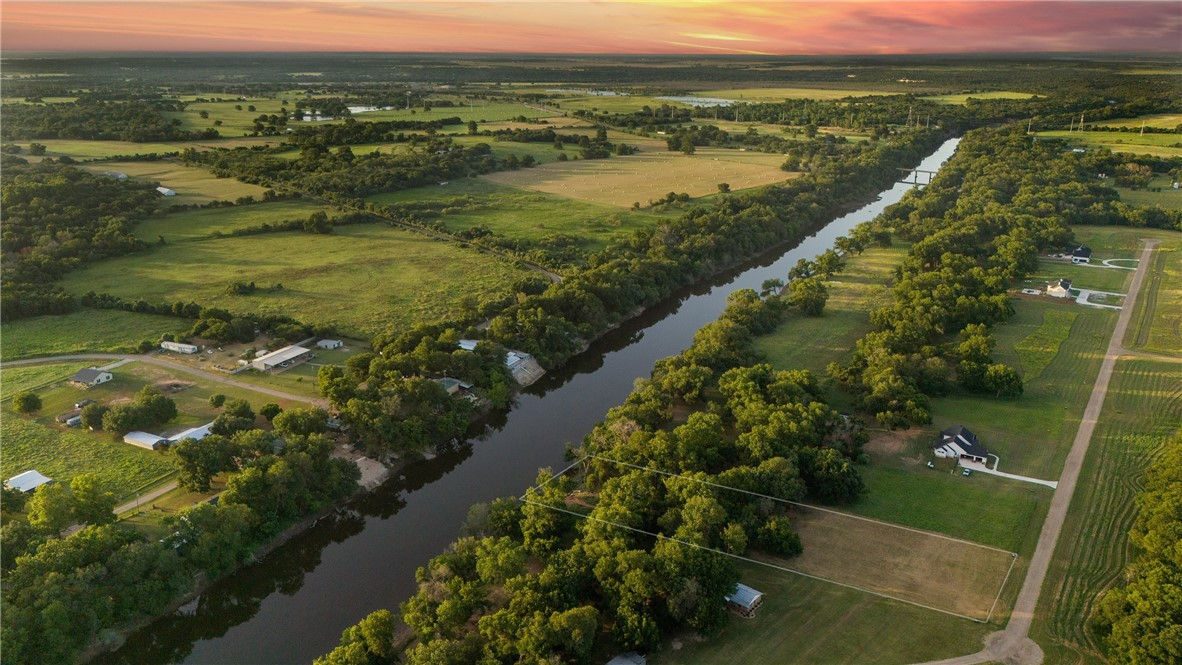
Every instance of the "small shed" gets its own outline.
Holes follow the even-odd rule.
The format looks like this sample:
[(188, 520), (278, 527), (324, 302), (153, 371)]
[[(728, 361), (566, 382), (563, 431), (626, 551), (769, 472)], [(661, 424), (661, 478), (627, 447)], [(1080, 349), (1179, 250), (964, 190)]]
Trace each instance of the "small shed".
[(729, 607), (742, 616), (747, 617), (752, 617), (763, 601), (763, 594), (753, 588), (743, 584), (737, 583), (734, 591), (725, 597)]
[(169, 188), (160, 186), (155, 189), (162, 195), (168, 197), (176, 196), (176, 192)]
[(111, 381), (114, 378), (111, 372), (100, 370), (96, 368), (81, 369), (69, 378), (69, 383), (85, 388), (87, 388)]
[(166, 438), (146, 432), (138, 431), (132, 431), (124, 435), (123, 440), (126, 443), (150, 450), (157, 450), (168, 442)]
[(318, 348), (331, 350), (334, 349), (341, 349), (344, 345), (343, 340), (333, 339), (322, 339), (315, 344)]
[(197, 346), (189, 344), (165, 341), (160, 343), (160, 348), (164, 350), (185, 354), (196, 354), (199, 350)]
[(5, 483), (8, 487), (23, 493), (28, 493), (33, 491), (40, 486), (54, 481), (35, 470), (30, 470), (8, 479)]
[(1048, 283), (1046, 292), (1048, 296), (1062, 298), (1066, 298), (1070, 296), (1071, 280), (1060, 279)]

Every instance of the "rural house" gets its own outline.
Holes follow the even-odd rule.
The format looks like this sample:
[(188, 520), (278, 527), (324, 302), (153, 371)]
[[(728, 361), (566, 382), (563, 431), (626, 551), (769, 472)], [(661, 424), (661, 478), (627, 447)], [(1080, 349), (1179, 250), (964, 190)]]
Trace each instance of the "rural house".
[(967, 459), (983, 463), (987, 462), (988, 451), (980, 443), (975, 435), (965, 427), (961, 426), (945, 430), (940, 433), (940, 438), (934, 450), (936, 457), (958, 459)]
[(344, 345), (342, 340), (332, 339), (322, 339), (315, 344), (318, 348), (331, 350), (334, 349), (341, 349)]
[(725, 596), (728, 606), (742, 616), (748, 618), (753, 617), (756, 611), (763, 601), (763, 593), (741, 583), (737, 583), (734, 591)]
[(1073, 264), (1089, 264), (1092, 253), (1092, 249), (1084, 245), (1080, 245), (1069, 252)]
[(1046, 292), (1048, 296), (1062, 298), (1066, 298), (1070, 296), (1071, 280), (1060, 279), (1048, 283)]
[(69, 383), (80, 387), (87, 388), (111, 381), (114, 378), (111, 372), (100, 370), (96, 368), (81, 369), (69, 378)]
[(23, 493), (28, 493), (33, 491), (40, 486), (54, 481), (35, 470), (30, 470), (13, 477), (4, 482), (6, 486)]

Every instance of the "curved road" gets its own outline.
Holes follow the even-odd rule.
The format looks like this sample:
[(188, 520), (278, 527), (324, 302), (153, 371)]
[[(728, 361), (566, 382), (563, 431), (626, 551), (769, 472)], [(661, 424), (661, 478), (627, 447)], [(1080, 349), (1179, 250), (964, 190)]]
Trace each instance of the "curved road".
[(10, 367), (82, 360), (117, 360), (136, 361), (158, 366), (200, 377), (210, 381), (245, 389), (291, 401), (301, 402), (324, 408), (328, 406), (325, 400), (293, 394), (254, 384), (235, 380), (224, 376), (173, 362), (148, 354), (141, 355), (129, 354), (94, 353), (90, 354), (72, 354), (19, 360), (0, 363), (0, 369)]
[(1100, 416), (1110, 380), (1118, 357), (1130, 354), (1122, 348), (1122, 341), (1132, 317), (1136, 297), (1144, 279), (1156, 241), (1146, 239), (1139, 264), (1106, 351), (1104, 359), (1063, 469), (1026, 576), (1006, 628), (987, 636), (985, 647), (978, 653), (927, 663), (923, 665), (974, 665), (994, 661), (1018, 665), (1035, 665), (1042, 662), (1042, 650), (1028, 636), (1041, 591), (1094, 430)]

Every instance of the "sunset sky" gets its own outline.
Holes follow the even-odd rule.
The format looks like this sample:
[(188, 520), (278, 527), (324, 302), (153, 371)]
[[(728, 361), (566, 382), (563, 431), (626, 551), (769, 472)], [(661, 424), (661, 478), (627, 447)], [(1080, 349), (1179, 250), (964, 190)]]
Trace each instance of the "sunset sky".
[(875, 0), (811, 2), (692, 0), (570, 0), (468, 1), (432, 0), (411, 2), (371, 1), (80, 1), (0, 1), (3, 50), (158, 51), (352, 51), (423, 52), (844, 54), (1063, 51), (1179, 51), (1182, 47), (1182, 4), (1175, 0), (1132, 2)]

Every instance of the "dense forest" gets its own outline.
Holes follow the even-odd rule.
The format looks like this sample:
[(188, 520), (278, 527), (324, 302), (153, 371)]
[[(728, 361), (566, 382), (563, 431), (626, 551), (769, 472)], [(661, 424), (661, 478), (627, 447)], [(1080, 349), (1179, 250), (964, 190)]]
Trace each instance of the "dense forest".
[(172, 101), (112, 101), (81, 98), (77, 102), (53, 104), (4, 104), (0, 109), (5, 119), (0, 135), (5, 140), (28, 139), (68, 139), (115, 140), (139, 142), (204, 139), (218, 138), (219, 132), (213, 129), (192, 132), (179, 129), (180, 121), (167, 118), (162, 112), (183, 110), (184, 103)]

